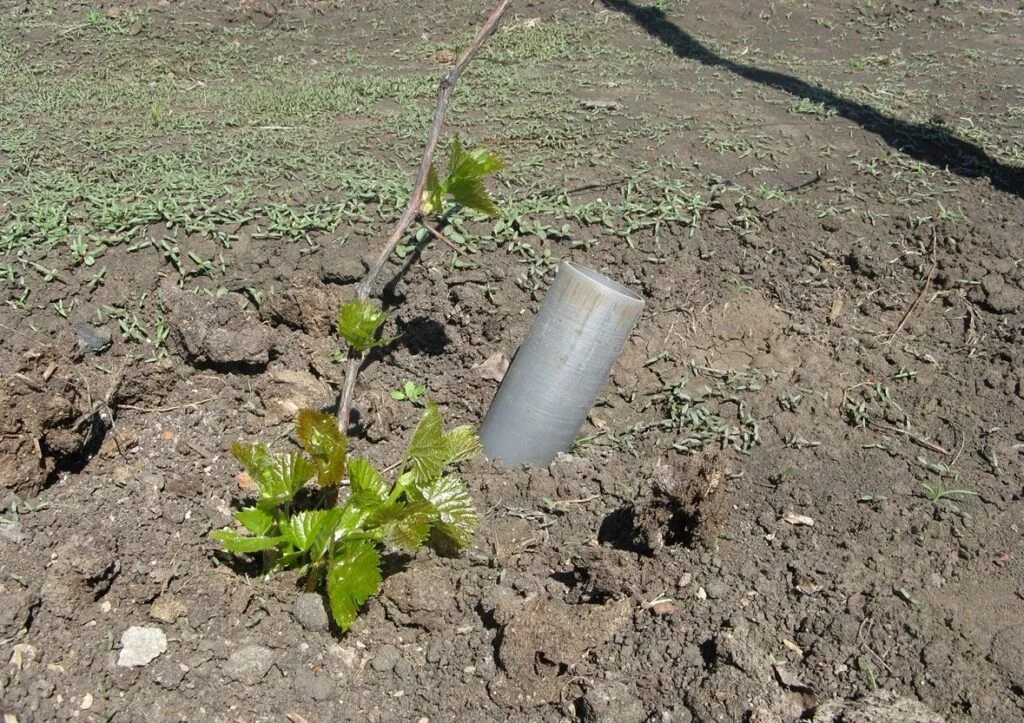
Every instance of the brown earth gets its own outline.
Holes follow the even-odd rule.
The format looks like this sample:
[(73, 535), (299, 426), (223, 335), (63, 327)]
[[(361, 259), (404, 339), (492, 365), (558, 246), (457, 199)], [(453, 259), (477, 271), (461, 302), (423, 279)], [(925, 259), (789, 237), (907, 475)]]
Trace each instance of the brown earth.
[[(514, 159), (499, 196), (515, 211), (515, 232), (475, 218), (448, 229), (467, 238), (466, 265), (442, 245), (418, 248), (392, 267), (384, 297), (401, 340), (374, 357), (359, 380), (356, 449), (385, 466), (399, 458), (419, 410), (389, 396), (408, 379), (423, 381), (450, 423), (479, 424), (497, 384), (474, 367), (498, 352), (513, 356), (559, 257), (595, 267), (642, 292), (648, 305), (575, 449), (545, 469), (503, 469), (481, 459), (462, 465), (484, 523), (468, 553), (392, 558), (384, 589), (345, 636), (330, 631), (295, 578), (260, 579), (219, 553), (207, 533), (231, 523), (231, 509), (246, 496), (227, 450), (236, 438), (260, 438), (283, 448), (295, 408), (332, 405), (341, 373), (330, 321), (394, 213), (395, 198), (283, 170), (257, 192), (294, 209), (334, 203), (362, 216), (348, 225), (270, 238), (269, 211), (217, 217), (211, 231), (145, 221), (96, 261), (109, 269), (104, 284), (54, 244), (2, 248), (13, 275), (0, 314), (0, 477), (6, 498), (0, 534), (0, 709), (22, 720), (717, 721), (1009, 721), (1024, 718), (1024, 138), (1021, 134), (1024, 19), (1018, 2), (661, 3), (647, 6), (607, 3), (520, 2), (464, 87), (511, 78), (505, 106), (453, 106), (452, 126)], [(250, 52), (253, 77), (280, 56), (303, 73), (346, 72), (346, 54), (357, 54), (379, 74), (436, 76), (487, 8), (459, 3), (157, 3), (136, 19), (118, 2), (98, 6), (118, 33), (107, 51), (74, 34), (85, 6), (45, 12), (29, 3), (0, 3), (21, 62), (52, 80), (115, 72), (119, 56), (148, 68), (187, 40), (205, 54)], [(407, 110), (427, 118), (431, 84), (411, 101), (397, 96), (306, 122), (342, 144), (387, 138), (369, 151), (408, 174), (422, 133), (401, 124)], [(103, 153), (74, 145), (55, 151), (70, 135), (116, 131), (116, 118), (67, 132), (40, 106), (4, 118), (36, 134), (38, 162), (92, 168)], [(131, 250), (128, 245), (170, 237), (203, 259), (223, 258), (221, 277), (180, 273), (168, 255)], [(17, 165), (15, 142), (0, 148), (3, 228), (10, 232), (31, 167)], [(133, 626), (160, 628), (166, 649), (139, 667), (118, 666), (124, 631)], [(188, 159), (191, 120), (220, 112), (200, 101), (170, 113), (183, 124), (144, 143)], [(174, 81), (219, 83), (197, 60)], [(132, 313), (73, 326), (113, 304)], [(124, 332), (136, 309), (153, 334)], [(66, 319), (53, 306), (70, 297), (79, 303)], [(58, 282), (27, 266), (29, 261), (58, 272)]]

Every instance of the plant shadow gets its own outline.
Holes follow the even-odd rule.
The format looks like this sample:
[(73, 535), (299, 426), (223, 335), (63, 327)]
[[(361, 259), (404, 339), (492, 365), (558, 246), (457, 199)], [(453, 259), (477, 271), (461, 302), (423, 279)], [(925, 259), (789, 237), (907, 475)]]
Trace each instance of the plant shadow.
[(721, 68), (747, 80), (771, 87), (797, 97), (821, 103), (838, 115), (877, 135), (889, 146), (917, 160), (966, 178), (987, 178), (995, 189), (1024, 198), (1024, 168), (1006, 165), (994, 159), (978, 146), (955, 136), (950, 130), (937, 123), (913, 123), (889, 116), (866, 104), (847, 99), (831, 91), (787, 74), (729, 60), (715, 53), (666, 17), (664, 11), (652, 6), (639, 6), (628, 0), (600, 0), (605, 6), (628, 16), (649, 35), (670, 48), (677, 57), (697, 61), (707, 66)]

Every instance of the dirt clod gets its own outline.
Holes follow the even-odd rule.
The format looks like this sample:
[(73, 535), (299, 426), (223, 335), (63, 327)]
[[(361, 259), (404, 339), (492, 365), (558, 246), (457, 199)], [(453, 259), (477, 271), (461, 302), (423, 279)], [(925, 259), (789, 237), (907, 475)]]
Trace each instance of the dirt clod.
[(586, 723), (641, 723), (647, 719), (647, 712), (642, 704), (633, 694), (628, 685), (620, 681), (606, 680), (604, 681), (593, 681), (587, 684), (585, 694), (577, 703), (577, 711), (580, 719)]
[(851, 701), (827, 701), (817, 709), (812, 719), (813, 723), (945, 723), (946, 719), (936, 714), (918, 701), (900, 696), (896, 691), (878, 691), (859, 700)]
[(225, 663), (222, 670), (224, 675), (228, 678), (248, 686), (257, 685), (266, 675), (274, 664), (275, 658), (273, 651), (262, 645), (246, 645), (232, 652)]
[(215, 298), (176, 291), (169, 292), (166, 304), (171, 340), (189, 362), (199, 366), (252, 368), (262, 366), (268, 362), (271, 344), (269, 329), (243, 311), (243, 297), (231, 294)]
[(322, 596), (316, 593), (301, 593), (296, 598), (293, 608), (293, 613), (297, 621), (307, 630), (314, 632), (326, 631), (329, 626), (329, 620)]

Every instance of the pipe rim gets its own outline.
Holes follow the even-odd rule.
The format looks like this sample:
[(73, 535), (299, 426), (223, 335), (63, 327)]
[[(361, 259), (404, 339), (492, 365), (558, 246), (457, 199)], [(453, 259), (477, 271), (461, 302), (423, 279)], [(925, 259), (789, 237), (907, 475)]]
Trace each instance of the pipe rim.
[(630, 301), (644, 303), (643, 298), (636, 292), (622, 284), (594, 270), (580, 264), (570, 261), (563, 261), (568, 267), (584, 276), (589, 280), (603, 287), (603, 289), (616, 294)]

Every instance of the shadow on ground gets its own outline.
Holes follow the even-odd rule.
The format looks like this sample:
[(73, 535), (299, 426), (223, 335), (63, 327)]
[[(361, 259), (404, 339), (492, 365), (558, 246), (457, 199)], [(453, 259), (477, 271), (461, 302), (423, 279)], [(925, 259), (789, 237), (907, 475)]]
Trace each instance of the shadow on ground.
[(664, 12), (652, 6), (641, 7), (627, 0), (601, 0), (607, 7), (627, 15), (644, 31), (667, 46), (680, 58), (695, 60), (707, 66), (722, 68), (750, 81), (769, 86), (798, 97), (822, 103), (843, 117), (878, 135), (891, 147), (918, 160), (967, 178), (988, 177), (994, 188), (1024, 198), (1024, 169), (999, 163), (978, 146), (958, 138), (940, 125), (912, 123), (889, 116), (867, 105), (846, 99), (828, 90), (786, 74), (739, 63), (722, 57), (709, 49), (665, 16)]

